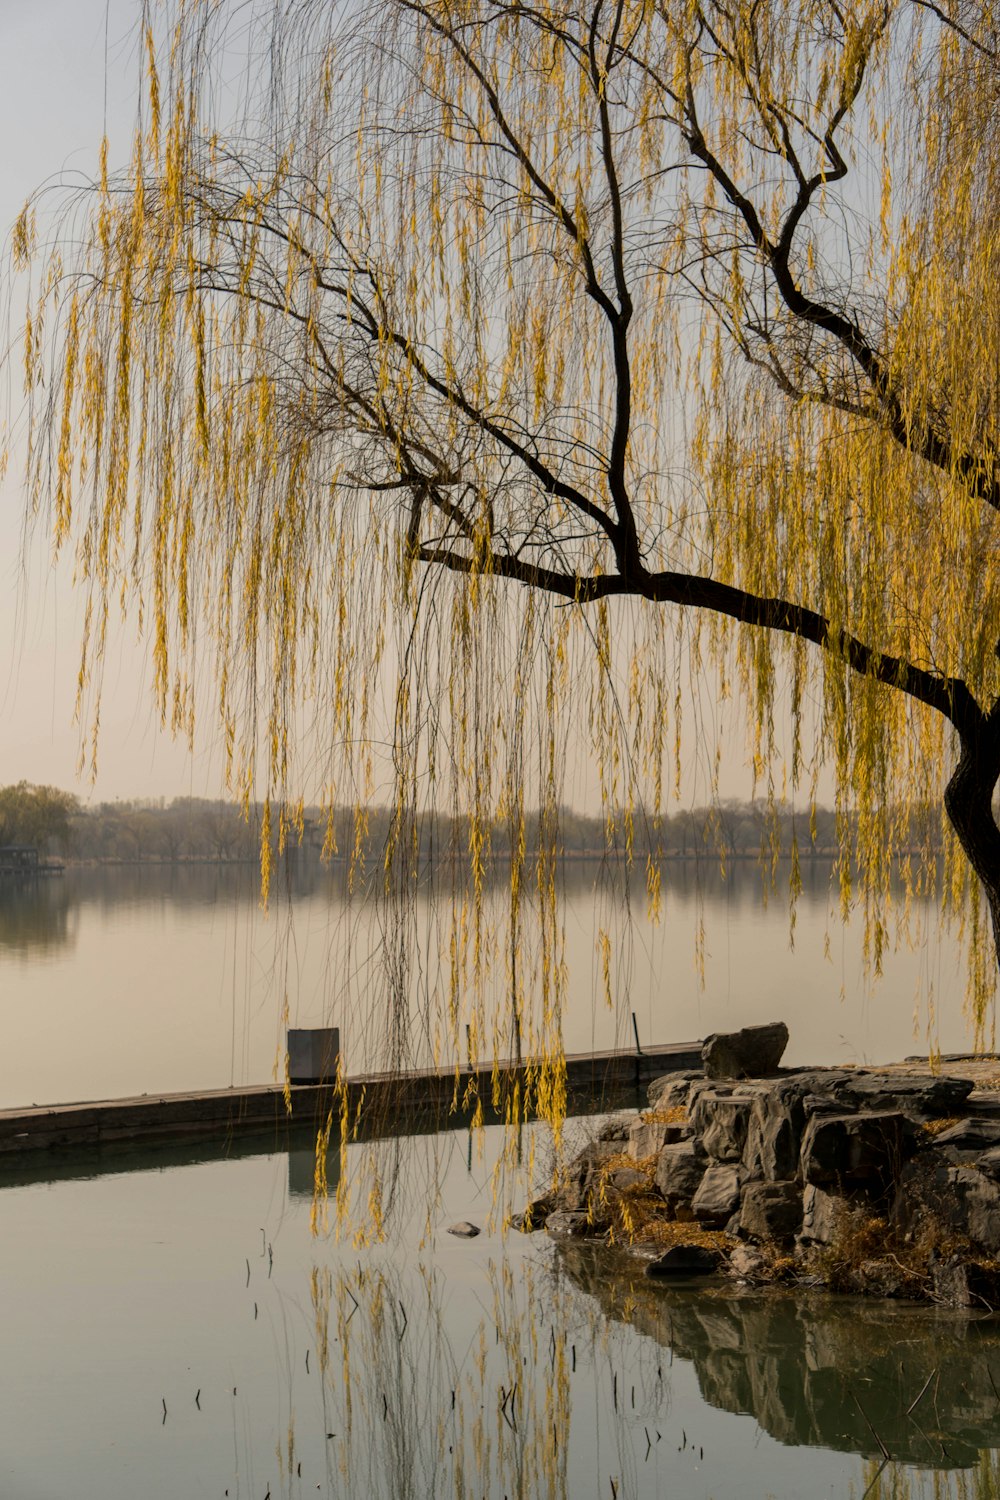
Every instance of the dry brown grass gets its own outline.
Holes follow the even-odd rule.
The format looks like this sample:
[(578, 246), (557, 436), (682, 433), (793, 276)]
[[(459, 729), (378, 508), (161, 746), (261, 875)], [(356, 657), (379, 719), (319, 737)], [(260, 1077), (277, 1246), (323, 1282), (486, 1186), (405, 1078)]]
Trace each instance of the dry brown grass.
[(643, 1120), (651, 1123), (678, 1124), (687, 1123), (687, 1108), (681, 1104), (664, 1109), (653, 1109), (645, 1111), (642, 1116)]
[(946, 1117), (937, 1119), (921, 1122), (921, 1129), (928, 1135), (934, 1137), (955, 1125), (959, 1124), (964, 1117)]
[(625, 1169), (641, 1171), (648, 1176), (651, 1182), (656, 1169), (657, 1156), (656, 1152), (644, 1159), (638, 1160), (625, 1151), (617, 1152), (602, 1162), (597, 1175), (602, 1186), (615, 1171)]
[(723, 1251), (731, 1250), (731, 1243), (726, 1237), (723, 1231), (707, 1229), (694, 1222), (682, 1222), (661, 1218), (649, 1221), (633, 1238), (633, 1243), (660, 1248), (665, 1250), (677, 1245), (693, 1245)]
[[(601, 1167), (598, 1182), (598, 1194), (602, 1209), (610, 1218), (609, 1237), (612, 1242), (622, 1240), (633, 1241), (644, 1228), (665, 1214), (667, 1206), (653, 1184), (657, 1157), (653, 1155), (643, 1161), (638, 1161), (623, 1153), (610, 1158)], [(615, 1171), (623, 1168), (643, 1173), (644, 1182), (625, 1189), (614, 1188), (609, 1180)]]
[(932, 1213), (923, 1216), (919, 1235), (905, 1240), (884, 1217), (868, 1215), (859, 1209), (850, 1209), (845, 1205), (832, 1243), (812, 1251), (811, 1266), (822, 1274), (831, 1291), (856, 1291), (863, 1288), (865, 1262), (895, 1267), (900, 1279), (898, 1289), (893, 1295), (926, 1299), (932, 1295), (931, 1264), (955, 1254), (971, 1264), (987, 1265), (972, 1253), (968, 1240), (942, 1224)]

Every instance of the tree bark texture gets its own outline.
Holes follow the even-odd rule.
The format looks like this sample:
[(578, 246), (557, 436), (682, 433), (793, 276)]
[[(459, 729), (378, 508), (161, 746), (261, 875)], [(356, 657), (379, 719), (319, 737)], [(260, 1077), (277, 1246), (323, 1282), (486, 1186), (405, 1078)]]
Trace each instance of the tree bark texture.
[(990, 909), (998, 966), (1000, 966), (1000, 832), (993, 814), (992, 799), (1000, 774), (1000, 726), (991, 714), (977, 730), (964, 732), (960, 737), (961, 751), (959, 762), (946, 787), (945, 808), (963, 849), (983, 887)]

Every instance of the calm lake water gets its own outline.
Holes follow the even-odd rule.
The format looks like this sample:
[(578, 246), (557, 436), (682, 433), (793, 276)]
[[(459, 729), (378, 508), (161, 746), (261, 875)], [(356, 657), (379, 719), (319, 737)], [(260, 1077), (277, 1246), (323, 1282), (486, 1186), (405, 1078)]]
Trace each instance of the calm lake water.
[[(312, 1141), (279, 1152), (242, 1141), (223, 1159), (218, 1148), (162, 1147), (144, 1157), (90, 1156), (40, 1161), (0, 1178), (3, 1268), (0, 1280), (0, 1493), (21, 1500), (280, 1500), (316, 1496), (379, 1500), (655, 1500), (732, 1500), (816, 1497), (995, 1497), (1000, 1476), (1000, 1325), (997, 1320), (826, 1297), (767, 1296), (691, 1286), (663, 1289), (596, 1256), (560, 1251), (542, 1236), (503, 1235), (491, 1224), (501, 1132), (491, 1127), (474, 1143), (465, 1130), (348, 1148), (349, 1172), (375, 1149), (398, 1182), (387, 1243), (365, 1246), (311, 1230)], [(500, 1202), (523, 1200), (529, 1172), (513, 1166), (500, 1189)], [(462, 1241), (443, 1231), (462, 1218), (484, 1227), (478, 1238)]]
[[(282, 884), (268, 912), (261, 912), (253, 867), (128, 867), (68, 870), (65, 877), (22, 886), (0, 883), (0, 1002), (5, 1046), (0, 1050), (0, 1107), (269, 1081), (283, 1065), (285, 997), (291, 1025), (339, 1024), (347, 1072), (391, 1065), (388, 1016), (379, 985), (390, 919), (378, 903), (348, 890), (339, 869), (307, 871)], [(945, 1051), (968, 1050), (973, 1034), (963, 1013), (964, 965), (957, 942), (938, 931), (933, 909), (915, 909), (918, 944), (889, 953), (882, 979), (874, 983), (863, 971), (861, 918), (842, 927), (825, 865), (807, 865), (791, 947), (787, 903), (780, 891), (764, 903), (757, 869), (737, 863), (723, 882), (715, 866), (677, 863), (666, 870), (663, 918), (654, 925), (646, 913), (641, 877), (633, 887), (631, 927), (622, 920), (620, 895), (606, 889), (597, 866), (571, 866), (560, 905), (568, 985), (562, 1036), (568, 1052), (633, 1044), (632, 1011), (643, 1043), (681, 1042), (753, 1022), (784, 1018), (791, 1030), (787, 1062), (885, 1061), (927, 1049), (929, 1039)], [(449, 932), (439, 901), (417, 896), (420, 982), (442, 999)], [(610, 937), (612, 1008), (605, 1006), (600, 933)], [(432, 1062), (431, 1042), (418, 1036), (411, 1062)], [(696, 961), (699, 924), (704, 924), (704, 985)], [(499, 991), (506, 982), (502, 952), (489, 982)]]
[[(351, 1144), (347, 1175), (363, 1202), (376, 1165), (386, 1186), (386, 1240), (366, 1245), (313, 1224), (314, 1137), (307, 1132), (280, 1151), (271, 1139), (35, 1158), (0, 1168), (0, 1493), (20, 1500), (331, 1497), (498, 1500), (784, 1497), (995, 1496), (1000, 1478), (1000, 1323), (929, 1311), (688, 1287), (665, 1290), (600, 1258), (501, 1231), (504, 1213), (523, 1204), (552, 1151), (546, 1129), (536, 1125), (506, 1145), (496, 1128)], [(13, 1104), (268, 1080), (283, 1045), (282, 999), (294, 1024), (340, 1023), (350, 1072), (380, 1063), (379, 1024), (364, 1024), (365, 997), (376, 1007), (384, 918), (376, 904), (348, 893), (336, 872), (300, 876), (266, 914), (259, 909), (252, 869), (71, 870), (64, 879), (0, 892), (0, 1103)], [(863, 980), (860, 931), (831, 919), (827, 873), (814, 870), (800, 906), (793, 952), (783, 902), (762, 903), (757, 875), (739, 867), (728, 883), (686, 866), (670, 872), (663, 923), (649, 924), (638, 892), (629, 949), (591, 870), (574, 869), (563, 899), (568, 975), (567, 1049), (630, 1043), (633, 1010), (644, 1041), (684, 1040), (749, 1021), (785, 1017), (792, 1030), (791, 1060), (886, 1059), (920, 1047), (932, 988), (937, 1039), (946, 1050), (967, 1047), (958, 950), (944, 940), (892, 956), (874, 991)], [(612, 936), (616, 1008), (604, 1009), (597, 946), (602, 928)], [(706, 922), (705, 988), (695, 969), (696, 929)], [(477, 1239), (454, 1239), (446, 1227), (465, 1218), (483, 1227)], [(431, 942), (437, 918), (429, 902), (421, 910)], [(589, 1126), (569, 1122), (570, 1147)]]

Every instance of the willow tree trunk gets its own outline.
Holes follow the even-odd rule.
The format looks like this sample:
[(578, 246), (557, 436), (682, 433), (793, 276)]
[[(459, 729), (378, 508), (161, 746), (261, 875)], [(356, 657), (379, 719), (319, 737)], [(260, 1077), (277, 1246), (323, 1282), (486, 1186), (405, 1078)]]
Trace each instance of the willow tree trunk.
[(1000, 831), (994, 817), (992, 803), (1000, 772), (1000, 721), (995, 722), (991, 714), (978, 728), (961, 733), (961, 758), (945, 790), (945, 806), (960, 843), (981, 883), (989, 905), (998, 965), (1000, 965)]

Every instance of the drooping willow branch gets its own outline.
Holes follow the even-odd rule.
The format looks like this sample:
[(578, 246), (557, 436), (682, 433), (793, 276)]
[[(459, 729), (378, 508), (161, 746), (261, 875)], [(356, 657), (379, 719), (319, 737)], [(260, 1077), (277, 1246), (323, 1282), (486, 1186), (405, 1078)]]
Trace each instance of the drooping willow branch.
[(480, 561), (448, 549), (423, 546), (419, 549), (420, 560), (464, 575), (481, 570), (583, 605), (607, 598), (627, 596), (708, 611), (750, 626), (794, 636), (816, 645), (844, 661), (855, 672), (899, 691), (942, 714), (964, 738), (975, 734), (986, 726), (987, 718), (962, 679), (939, 675), (889, 654), (878, 652), (843, 628), (834, 627), (824, 615), (784, 599), (762, 597), (711, 578), (670, 571), (646, 573), (633, 577), (606, 575), (574, 577), (503, 554), (492, 555), (484, 568)]

